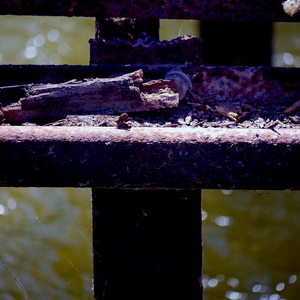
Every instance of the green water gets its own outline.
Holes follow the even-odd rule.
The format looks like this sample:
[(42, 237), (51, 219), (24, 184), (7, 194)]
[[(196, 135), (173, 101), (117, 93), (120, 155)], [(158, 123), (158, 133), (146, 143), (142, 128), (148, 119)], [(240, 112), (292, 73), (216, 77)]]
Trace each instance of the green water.
[[(282, 300), (298, 299), (300, 268), (298, 261), (298, 237), (300, 233), (300, 193), (287, 191), (283, 192), (227, 191), (202, 191), (204, 258), (204, 292), (206, 300), (239, 299)], [(92, 292), (91, 191), (87, 189), (22, 189), (0, 188), (0, 299), (92, 299)], [(66, 18), (1, 16), (0, 21), (0, 64), (89, 64), (89, 45), (88, 40), (94, 36), (94, 18)], [(273, 66), (300, 66), (300, 45), (299, 24), (274, 24), (274, 45)], [(161, 39), (170, 39), (185, 34), (198, 35), (198, 21), (177, 21), (161, 20)]]
[(89, 65), (89, 39), (94, 37), (94, 18), (39, 17), (25, 16), (0, 16), (0, 64), (74, 64)]
[[(202, 191), (204, 258), (204, 294), (206, 300), (229, 299), (260, 299), (265, 300), (296, 299), (300, 289), (300, 264), (298, 257), (300, 226), (300, 192), (242, 191)], [(90, 189), (74, 189), (0, 188), (0, 238), (1, 242), (0, 259), (0, 299), (92, 299), (92, 270), (91, 193)]]
[(298, 258), (300, 246), (299, 238), (300, 232), (300, 192), (280, 191), (204, 191), (202, 197), (202, 207), (204, 211), (203, 231), (204, 249), (204, 274), (205, 300), (228, 299), (259, 299), (263, 300), (298, 299), (300, 287), (300, 263)]
[(92, 299), (92, 238), (91, 215), (91, 189), (74, 189), (0, 188), (0, 240), (1, 244), (0, 253), (0, 299), (6, 300), (19, 299)]
[[(94, 37), (94, 18), (68, 18), (64, 17), (0, 16), (0, 64), (74, 64), (89, 65), (89, 39)], [(273, 66), (300, 67), (300, 28), (298, 23), (274, 23), (273, 50), (273, 55), (272, 60)], [(200, 22), (195, 20), (161, 20), (160, 36), (162, 40), (169, 40), (186, 34), (199, 36), (199, 30)]]

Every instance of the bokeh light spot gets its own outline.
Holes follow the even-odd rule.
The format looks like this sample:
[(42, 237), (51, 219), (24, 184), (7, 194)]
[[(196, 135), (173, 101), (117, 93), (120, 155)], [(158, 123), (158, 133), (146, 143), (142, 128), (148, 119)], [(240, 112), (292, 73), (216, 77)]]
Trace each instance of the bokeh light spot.
[(52, 29), (48, 32), (47, 37), (47, 39), (52, 42), (56, 42), (59, 38), (60, 34), (58, 30)]
[(33, 40), (33, 45), (36, 47), (40, 47), (44, 45), (46, 40), (45, 36), (41, 34), (37, 35)]
[(26, 48), (24, 52), (24, 56), (26, 59), (30, 59), (34, 58), (37, 54), (37, 48), (34, 46), (30, 46)]
[(16, 209), (17, 205), (17, 203), (14, 199), (10, 198), (7, 200), (7, 204), (9, 208), (13, 210)]
[(0, 215), (6, 215), (7, 214), (7, 210), (5, 206), (1, 204), (0, 205)]
[(231, 224), (231, 218), (227, 216), (217, 216), (215, 219), (215, 223), (219, 226), (223, 227), (226, 226), (230, 226)]
[(292, 65), (294, 63), (294, 59), (293, 55), (287, 52), (286, 51), (283, 55), (283, 60), (286, 65)]

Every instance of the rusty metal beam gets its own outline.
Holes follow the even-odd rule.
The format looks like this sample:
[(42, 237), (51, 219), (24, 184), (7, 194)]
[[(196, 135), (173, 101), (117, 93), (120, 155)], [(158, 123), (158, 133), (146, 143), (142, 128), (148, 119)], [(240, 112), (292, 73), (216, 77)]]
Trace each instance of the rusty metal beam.
[(85, 0), (70, 1), (12, 0), (3, 0), (0, 9), (0, 14), (27, 15), (66, 16), (107, 17), (131, 17), (169, 19), (191, 19), (214, 20), (256, 21), (273, 21), (296, 22), (300, 20), (300, 14), (296, 15), (292, 18), (284, 13), (282, 6), (283, 0), (254, 0), (250, 1), (246, 0), (229, 0), (225, 1), (221, 0), (208, 1), (202, 0), (195, 1), (191, 0), (175, 1), (168, 0), (164, 1), (153, 0), (151, 1), (140, 0), (134, 1), (129, 0), (123, 1), (118, 0), (110, 1), (101, 0), (93, 1), (83, 1)]
[(152, 38), (140, 39), (137, 41), (129, 41), (118, 39), (107, 41), (104, 39), (90, 39), (90, 62), (92, 65), (103, 64), (121, 64), (125, 62), (128, 64), (138, 63), (143, 64), (165, 64), (169, 63), (176, 64), (181, 64), (183, 65), (189, 63), (195, 65), (201, 65), (201, 50), (202, 40), (196, 37), (186, 36), (184, 37), (179, 37), (170, 41), (163, 41), (161, 42)]
[[(192, 80), (193, 88), (193, 92), (216, 103), (221, 101), (232, 102), (250, 101), (264, 107), (270, 107), (273, 105), (289, 106), (299, 99), (300, 95), (299, 88), (300, 72), (300, 68), (249, 67), (243, 67), (239, 66), (231, 67), (209, 66), (181, 66), (181, 68)], [(84, 66), (65, 65), (63, 66), (49, 66), (15, 65), (0, 65), (0, 86), (35, 83), (55, 83), (64, 82), (73, 79), (78, 79), (104, 77), (118, 73), (128, 73), (142, 68), (145, 75), (145, 80), (163, 78), (168, 71), (175, 67), (171, 64), (157, 65), (152, 65), (130, 64), (128, 65), (106, 65)], [(0, 102), (4, 105), (6, 102), (18, 100), (23, 95), (0, 93)]]
[(1, 126), (0, 131), (0, 186), (8, 186), (25, 187), (29, 186), (44, 187), (56, 187), (60, 186), (77, 187), (146, 188), (252, 189), (300, 189), (299, 171), (300, 167), (300, 131), (282, 129), (277, 132), (267, 129), (236, 129), (150, 128), (133, 128), (128, 130), (88, 127), (84, 128), (72, 127), (59, 128), (53, 127), (25, 127)]

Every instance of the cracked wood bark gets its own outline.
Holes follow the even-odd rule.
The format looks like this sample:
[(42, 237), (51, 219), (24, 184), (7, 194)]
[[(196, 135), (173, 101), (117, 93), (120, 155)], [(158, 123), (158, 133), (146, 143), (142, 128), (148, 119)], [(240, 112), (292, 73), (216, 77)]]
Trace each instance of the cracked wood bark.
[(160, 79), (143, 83), (143, 72), (141, 69), (134, 72), (112, 78), (99, 78), (89, 79), (82, 81), (72, 80), (64, 83), (56, 84), (34, 84), (5, 87), (0, 87), (0, 98), (4, 99), (3, 103), (7, 103), (5, 96), (13, 98), (14, 93), (20, 96), (23, 92), (23, 97), (18, 101), (1, 108), (0, 113), (0, 122), (18, 123), (34, 121), (44, 119), (60, 119), (72, 114), (115, 114), (127, 112), (134, 112), (147, 111), (177, 106), (179, 102), (179, 95), (175, 90), (173, 81)]

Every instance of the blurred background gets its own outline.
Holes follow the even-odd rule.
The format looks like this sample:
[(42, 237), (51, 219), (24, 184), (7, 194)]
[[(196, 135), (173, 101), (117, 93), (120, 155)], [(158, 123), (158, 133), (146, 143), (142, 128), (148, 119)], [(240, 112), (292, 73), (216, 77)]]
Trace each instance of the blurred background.
[[(89, 45), (88, 40), (94, 37), (94, 18), (88, 18), (40, 17), (24, 16), (0, 16), (0, 64), (74, 64), (89, 65)], [(300, 36), (298, 23), (273, 23), (272, 53), (272, 66), (281, 67), (300, 67)], [(201, 22), (194, 20), (161, 20), (160, 40), (170, 40), (179, 36), (188, 35), (200, 36)]]
[[(203, 190), (202, 195), (202, 206), (204, 257), (204, 267), (203, 276), (205, 300), (240, 299), (281, 300), (298, 299), (300, 287), (300, 268), (298, 260), (298, 239), (300, 232), (300, 191), (209, 191)], [(82, 189), (0, 188), (0, 299), (8, 300), (19, 299), (92, 299), (92, 238), (91, 215), (91, 189)], [(94, 18), (24, 17), (0, 16), (0, 64), (89, 64), (89, 39), (94, 37)], [(272, 65), (278, 67), (300, 67), (300, 32), (298, 23), (277, 23), (273, 25), (272, 50)], [(199, 36), (201, 24), (197, 21), (171, 20), (161, 20), (160, 40), (169, 40), (186, 34)]]

